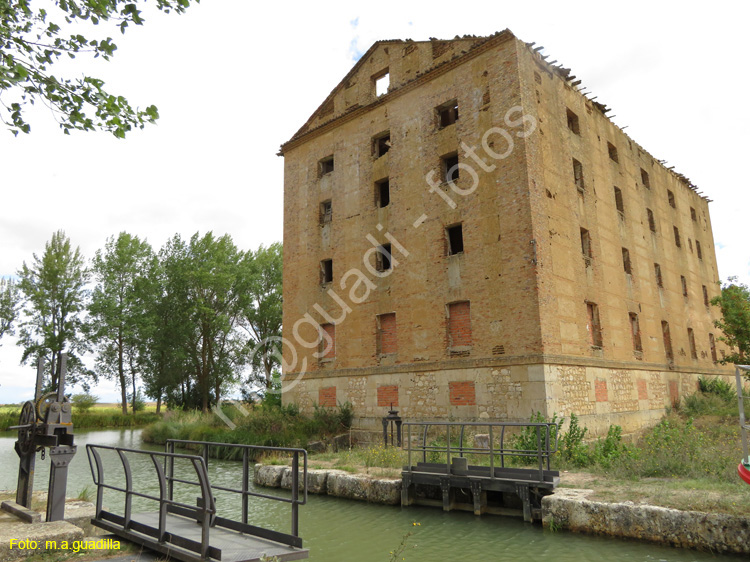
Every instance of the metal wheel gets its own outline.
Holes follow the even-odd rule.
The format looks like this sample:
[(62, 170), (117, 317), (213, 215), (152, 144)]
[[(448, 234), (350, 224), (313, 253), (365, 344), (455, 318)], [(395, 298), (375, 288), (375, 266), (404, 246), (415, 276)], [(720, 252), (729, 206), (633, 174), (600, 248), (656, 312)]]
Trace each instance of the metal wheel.
[(24, 425), (28, 427), (19, 428), (18, 433), (18, 443), (21, 454), (25, 455), (33, 452), (34, 446), (34, 435), (36, 420), (35, 404), (31, 401), (24, 402), (19, 419), (19, 425)]
[(57, 401), (57, 393), (48, 393), (37, 400), (36, 405), (36, 415), (41, 422), (46, 420), (47, 411), (49, 407), (52, 403)]

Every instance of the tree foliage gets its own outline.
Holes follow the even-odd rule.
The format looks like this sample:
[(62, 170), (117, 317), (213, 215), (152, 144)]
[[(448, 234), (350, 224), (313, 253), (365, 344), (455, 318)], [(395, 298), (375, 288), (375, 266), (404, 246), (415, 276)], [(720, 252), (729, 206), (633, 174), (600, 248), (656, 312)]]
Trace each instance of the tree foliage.
[[(14, 134), (19, 132), (29, 133), (30, 127), (23, 116), (28, 105), (42, 100), (53, 112), (66, 135), (73, 129), (84, 130), (105, 130), (121, 138), (134, 127), (143, 128), (146, 123), (153, 123), (158, 117), (157, 108), (152, 105), (142, 110), (131, 107), (126, 98), (109, 92), (101, 79), (77, 73), (77, 77), (56, 76), (51, 69), (61, 58), (72, 59), (84, 54), (96, 58), (111, 59), (117, 48), (111, 37), (100, 34), (94, 39), (81, 34), (108, 27), (110, 32), (117, 30), (124, 34), (130, 25), (141, 25), (145, 22), (141, 10), (147, 0), (59, 0), (43, 4), (38, 0), (0, 0), (0, 117)], [(191, 0), (155, 0), (154, 5), (163, 12), (183, 13), (189, 6)]]
[(45, 357), (50, 368), (50, 382), (52, 389), (56, 387), (62, 363), (62, 354), (67, 351), (70, 382), (74, 382), (82, 375), (88, 375), (79, 357), (87, 348), (83, 335), (83, 323), (82, 314), (85, 310), (86, 286), (88, 276), (85, 261), (78, 248), (73, 249), (70, 241), (61, 229), (53, 234), (41, 258), (34, 254), (31, 266), (24, 263), (18, 274), (20, 278), (19, 286), (24, 298), (23, 319), (20, 325), (18, 345), (23, 347), (22, 363)]
[(154, 255), (150, 245), (136, 237), (122, 231), (117, 238), (111, 237), (107, 240), (104, 251), (98, 250), (93, 260), (92, 269), (96, 283), (89, 306), (89, 322), (86, 330), (97, 350), (96, 367), (101, 374), (116, 381), (121, 391), (121, 402), (123, 414), (127, 413), (126, 387), (129, 383), (132, 387), (132, 396), (137, 396), (136, 383), (138, 375), (144, 368), (146, 334), (150, 331), (148, 311), (151, 305), (150, 290), (152, 285), (147, 277)]
[(719, 361), (724, 364), (746, 364), (750, 353), (750, 290), (747, 285), (737, 283), (737, 279), (732, 277), (722, 286), (721, 295), (712, 299), (711, 304), (721, 309), (722, 319), (715, 322), (715, 326), (724, 333), (718, 338), (730, 347), (731, 352)]
[(5, 334), (14, 335), (14, 323), (18, 317), (20, 295), (17, 285), (11, 280), (0, 278), (0, 341)]

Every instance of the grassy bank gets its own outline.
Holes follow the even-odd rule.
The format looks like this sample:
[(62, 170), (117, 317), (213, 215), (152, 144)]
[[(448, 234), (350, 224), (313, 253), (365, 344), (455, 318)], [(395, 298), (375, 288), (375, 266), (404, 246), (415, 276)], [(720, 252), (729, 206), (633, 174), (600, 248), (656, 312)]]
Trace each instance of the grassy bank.
[[(137, 412), (135, 416), (131, 413), (123, 415), (119, 406), (97, 406), (84, 413), (73, 412), (73, 423), (75, 429), (98, 429), (143, 427), (157, 422), (162, 419), (162, 414), (158, 414), (154, 411)], [(0, 431), (6, 431), (9, 426), (18, 425), (21, 406), (0, 406)]]
[[(223, 410), (224, 416), (231, 421), (232, 427), (214, 413), (184, 412), (175, 414), (144, 429), (142, 438), (145, 442), (163, 445), (167, 439), (184, 439), (222, 443), (234, 443), (268, 446), (305, 447), (312, 441), (325, 440), (348, 430), (351, 425), (353, 411), (348, 403), (335, 408), (316, 408), (312, 416), (303, 416), (295, 406), (284, 407), (260, 404), (243, 406), (243, 411), (233, 406), (227, 407)], [(226, 459), (234, 459), (241, 453), (235, 448), (214, 448), (211, 455)]]

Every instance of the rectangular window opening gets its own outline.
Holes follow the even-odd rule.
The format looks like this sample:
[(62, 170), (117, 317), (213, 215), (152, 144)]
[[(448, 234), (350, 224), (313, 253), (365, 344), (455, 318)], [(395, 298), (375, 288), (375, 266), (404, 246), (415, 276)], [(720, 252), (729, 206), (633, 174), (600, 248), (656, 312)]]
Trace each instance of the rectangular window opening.
[(623, 267), (626, 274), (632, 274), (632, 267), (628, 248), (622, 248)]
[(681, 280), (682, 293), (684, 297), (688, 297), (688, 292), (687, 281), (685, 276), (682, 275), (680, 276)]
[(617, 211), (624, 217), (625, 212), (624, 209), (624, 204), (623, 199), (622, 192), (619, 188), (615, 186), (614, 189), (615, 200)]
[(453, 255), (463, 253), (464, 249), (463, 239), (462, 224), (459, 224), (446, 228), (446, 230), (448, 241), (448, 251), (449, 255)]
[(583, 194), (585, 190), (584, 176), (583, 175), (582, 165), (577, 159), (572, 159), (575, 183), (579, 193)]
[(676, 208), (676, 206), (674, 194), (671, 190), (667, 190), (668, 200), (669, 204), (672, 208)]
[(442, 157), (441, 160), (442, 174), (444, 178), (444, 181), (448, 183), (457, 181), (459, 178), (459, 160), (457, 154), (453, 154)]
[(655, 220), (654, 215), (651, 209), (647, 208), (647, 214), (649, 227), (650, 231), (656, 233), (656, 231)]
[(332, 259), (327, 259), (320, 262), (320, 280), (321, 284), (325, 284), (333, 282), (333, 272)]
[(587, 266), (591, 264), (591, 261), (593, 257), (591, 239), (589, 231), (586, 229), (582, 228), (580, 229), (581, 243), (581, 247), (583, 256)]
[(376, 203), (378, 207), (383, 208), (387, 207), (390, 202), (390, 194), (389, 179), (385, 179), (375, 184), (375, 189)]
[(387, 94), (389, 89), (390, 83), (390, 78), (388, 68), (377, 75), (373, 78), (375, 83), (375, 92), (377, 97)]
[(639, 325), (638, 315), (635, 313), (629, 313), (629, 317), (631, 330), (632, 342), (634, 351), (642, 352), (642, 346), (641, 335)]
[(459, 119), (458, 106), (456, 99), (451, 101), (436, 108), (438, 118), (439, 128), (445, 128), (455, 123)]
[(707, 288), (704, 284), (702, 287), (703, 298), (704, 304), (706, 308), (709, 308), (710, 304)]
[(327, 200), (320, 203), (319, 212), (319, 221), (321, 225), (322, 225), (332, 222), (332, 204), (331, 200)]
[(580, 135), (580, 131), (579, 120), (578, 116), (574, 112), (567, 108), (567, 121), (568, 127), (574, 134)]
[(663, 283), (663, 279), (661, 271), (660, 264), (656, 263), (654, 263), (654, 271), (657, 285), (660, 289), (664, 287)]
[(674, 237), (675, 243), (677, 247), (681, 247), (681, 242), (680, 235), (678, 227), (674, 226), (673, 227)]
[(640, 169), (641, 175), (642, 183), (645, 188), (650, 189), (650, 186), (651, 187), (649, 174), (643, 169), (642, 168)]
[(691, 219), (692, 221), (697, 222), (697, 216), (696, 211), (692, 206), (690, 209)]
[(695, 244), (697, 256), (701, 261), (703, 258), (702, 254), (702, 250), (700, 242), (697, 240), (696, 239)]
[(599, 348), (603, 347), (602, 333), (598, 308), (598, 304), (591, 302), (587, 302), (588, 325), (587, 325), (589, 336), (589, 342), (591, 346)]
[(327, 157), (320, 160), (319, 163), (319, 176), (321, 177), (334, 171), (334, 159), (333, 155)]
[(662, 321), (661, 324), (662, 325), (663, 343), (666, 357), (671, 363), (674, 359), (671, 337), (670, 332), (669, 325), (667, 321)]
[(619, 161), (617, 149), (612, 143), (608, 142), (608, 144), (607, 142), (609, 158), (613, 161), (619, 163)]
[(384, 155), (388, 152), (391, 146), (390, 133), (386, 133), (373, 139), (373, 151), (376, 158), (379, 158)]
[(391, 270), (392, 266), (392, 261), (391, 244), (387, 243), (382, 245), (377, 248), (376, 261), (376, 270), (382, 272)]

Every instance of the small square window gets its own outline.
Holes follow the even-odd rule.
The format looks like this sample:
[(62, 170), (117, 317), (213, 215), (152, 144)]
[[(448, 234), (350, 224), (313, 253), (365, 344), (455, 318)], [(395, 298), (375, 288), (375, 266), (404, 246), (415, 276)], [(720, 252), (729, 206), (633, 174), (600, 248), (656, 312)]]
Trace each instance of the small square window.
[(577, 115), (569, 109), (567, 109), (567, 121), (568, 127), (574, 134), (580, 135), (579, 119)]
[(321, 177), (334, 171), (334, 159), (333, 155), (327, 157), (320, 160), (319, 163), (319, 176)]
[(376, 270), (381, 272), (388, 271), (392, 269), (392, 264), (391, 243), (381, 245), (377, 248), (376, 261)]
[(676, 206), (674, 194), (671, 190), (667, 190), (668, 200), (669, 204), (672, 208), (676, 208)]
[(578, 160), (572, 159), (573, 168), (574, 174), (574, 180), (579, 193), (583, 194), (585, 190), (584, 175), (583, 177), (582, 164)]
[(632, 267), (628, 248), (622, 248), (623, 267), (626, 274), (632, 274)]
[(448, 244), (448, 254), (453, 255), (464, 252), (462, 224), (457, 224), (446, 229)]
[(451, 101), (436, 108), (439, 128), (444, 128), (453, 124), (459, 119), (458, 106), (456, 99)]
[(643, 168), (640, 169), (642, 182), (643, 186), (649, 189), (651, 187), (649, 175)]
[(651, 209), (647, 208), (647, 215), (649, 227), (650, 231), (656, 233), (656, 231), (655, 220), (654, 215)]
[(331, 200), (327, 200), (320, 204), (319, 213), (319, 221), (321, 225), (323, 225), (332, 222), (332, 204)]
[(327, 259), (320, 262), (320, 283), (323, 284), (331, 283), (333, 280), (333, 272), (332, 259)]
[(442, 174), (445, 182), (456, 182), (459, 178), (459, 160), (457, 154), (441, 157)]
[(617, 149), (612, 143), (608, 142), (608, 144), (607, 142), (609, 158), (613, 161), (619, 163), (619, 161)]
[(389, 179), (385, 179), (380, 181), (375, 184), (375, 192), (376, 204), (379, 208), (383, 208), (388, 206), (390, 202), (390, 194)]
[(373, 152), (376, 159), (386, 154), (389, 150), (391, 146), (390, 133), (386, 133), (373, 139)]
[(696, 211), (695, 209), (691, 207), (690, 209), (691, 219), (692, 221), (697, 222), (697, 216)]

